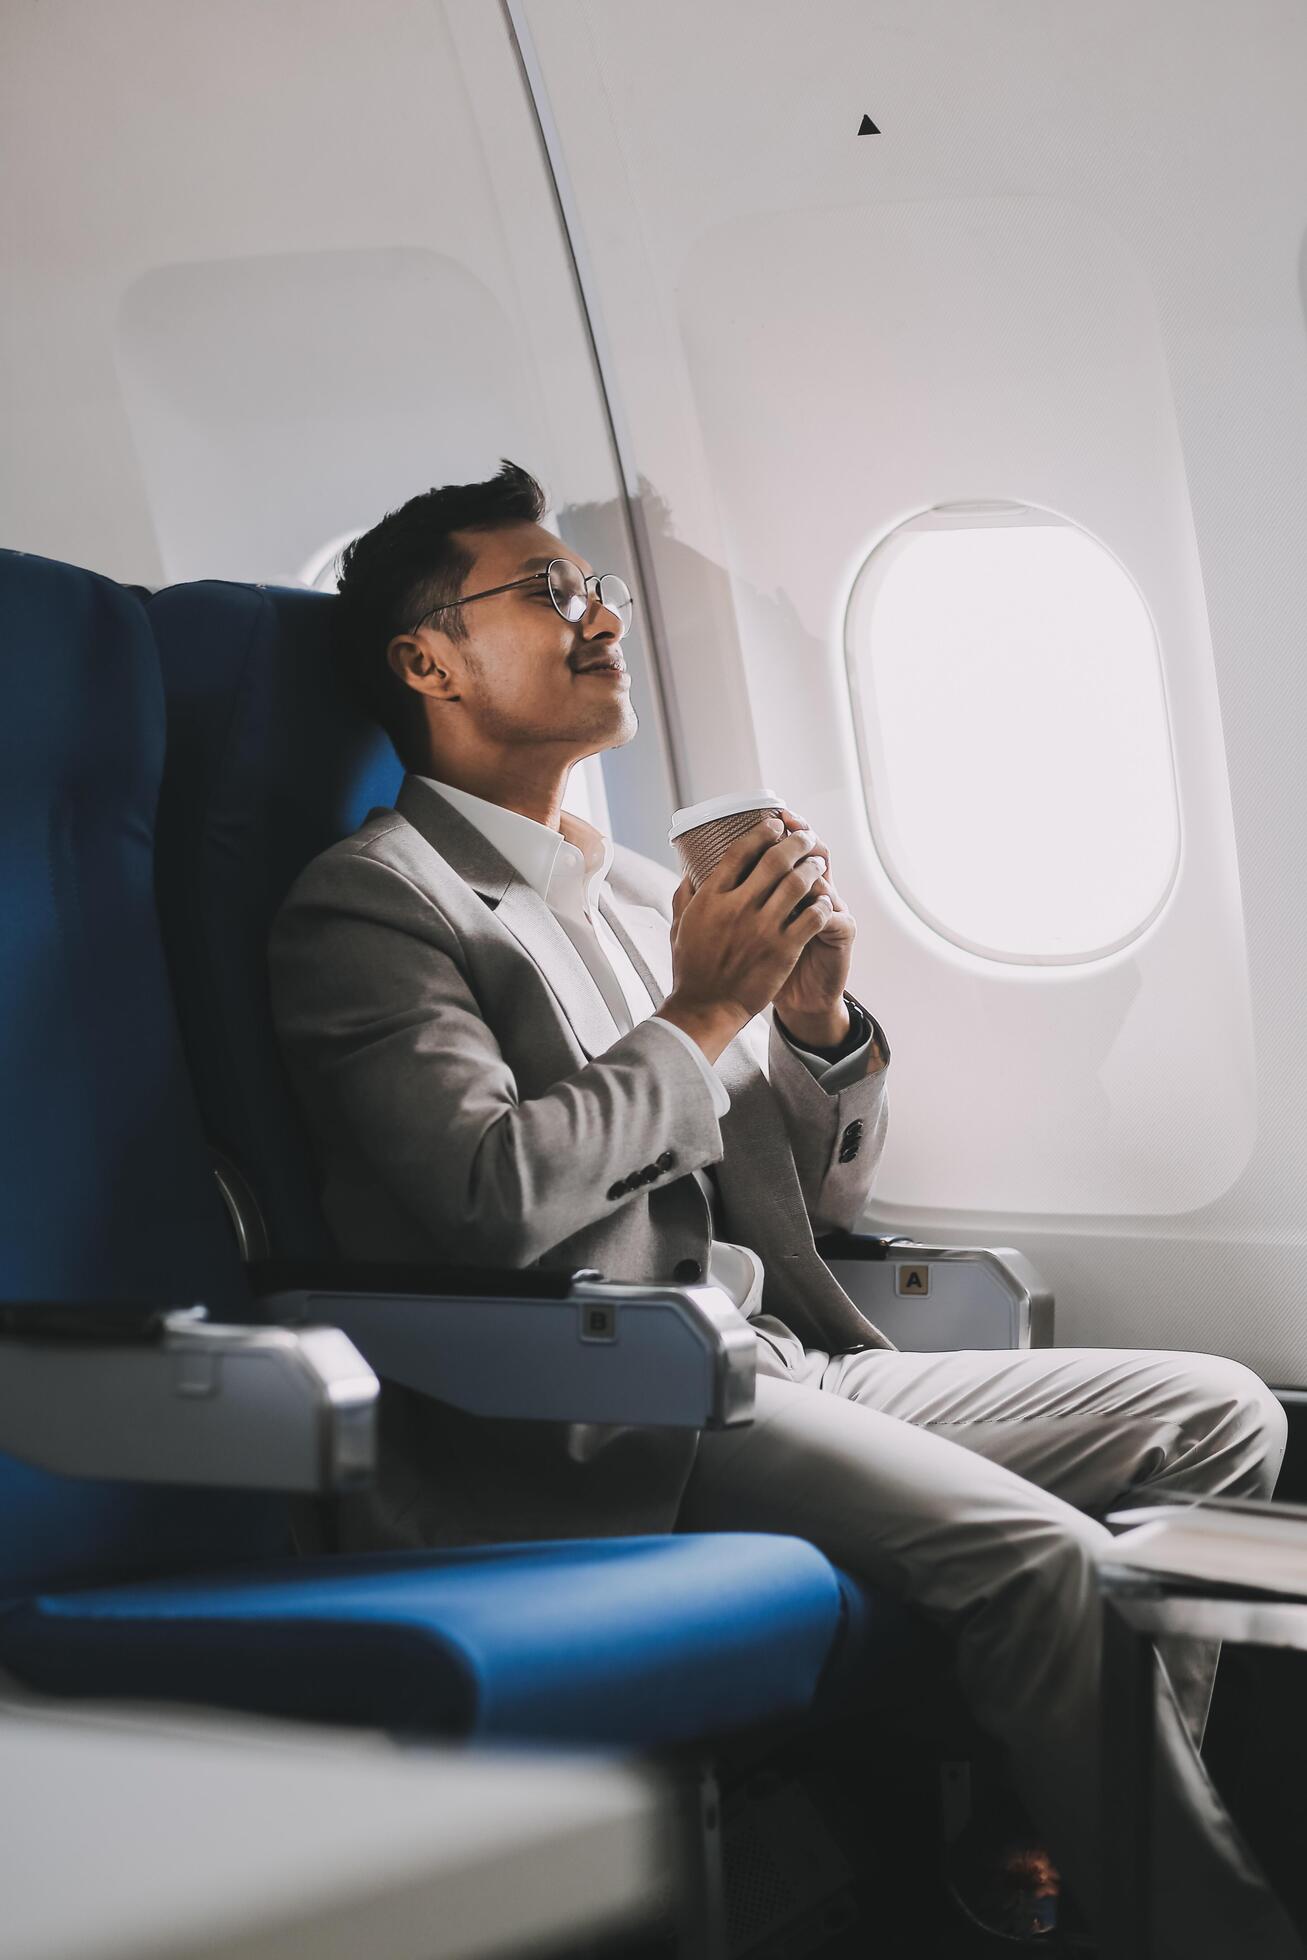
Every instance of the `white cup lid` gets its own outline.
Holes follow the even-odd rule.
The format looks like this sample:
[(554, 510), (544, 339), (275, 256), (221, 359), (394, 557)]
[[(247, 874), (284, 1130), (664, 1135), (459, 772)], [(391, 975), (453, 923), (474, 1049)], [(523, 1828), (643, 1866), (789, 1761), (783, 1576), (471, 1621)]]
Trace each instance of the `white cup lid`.
[(679, 810), (674, 813), (668, 836), (669, 844), (691, 830), (711, 821), (755, 809), (779, 809), (783, 807), (783, 799), (764, 789), (752, 792), (722, 795)]

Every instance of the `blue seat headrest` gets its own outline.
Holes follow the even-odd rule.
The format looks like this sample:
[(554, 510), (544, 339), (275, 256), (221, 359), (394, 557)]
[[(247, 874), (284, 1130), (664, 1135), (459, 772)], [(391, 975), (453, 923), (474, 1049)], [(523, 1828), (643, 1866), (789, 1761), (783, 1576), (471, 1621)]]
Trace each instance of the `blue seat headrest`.
[(5, 898), (0, 984), (3, 1175), (0, 1179), (0, 1294), (9, 1299), (201, 1301), (221, 1313), (248, 1301), (231, 1233), (217, 1193), (176, 1030), (154, 899), (152, 855), (164, 740), (163, 700), (154, 645), (141, 602), (107, 579), (62, 563), (0, 551), (0, 643), (6, 699), (0, 723), (0, 848)]
[(305, 1135), (286, 1082), (271, 1018), (266, 961), (270, 924), (289, 887), (311, 859), (361, 825), (371, 808), (392, 805), (404, 772), (385, 734), (360, 711), (341, 676), (335, 641), (337, 603), (330, 594), (202, 581), (166, 589), (149, 600), (148, 613), (158, 645), (167, 703), (168, 749), (161, 799), (157, 858), (159, 902), (184, 1042), (208, 1134), (250, 1180), (266, 1220), (272, 1250), (282, 1256), (314, 1256), (330, 1250)]

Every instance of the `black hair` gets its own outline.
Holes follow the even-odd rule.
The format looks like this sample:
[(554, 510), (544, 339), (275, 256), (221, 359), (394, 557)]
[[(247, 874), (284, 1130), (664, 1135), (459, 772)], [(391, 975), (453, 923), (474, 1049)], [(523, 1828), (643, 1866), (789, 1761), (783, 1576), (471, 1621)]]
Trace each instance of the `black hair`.
[[(366, 711), (383, 726), (406, 767), (421, 768), (426, 760), (426, 724), (421, 696), (391, 668), (386, 651), (394, 636), (413, 630), (431, 609), (455, 600), (475, 560), (452, 540), (454, 532), (490, 530), (539, 521), (547, 505), (544, 489), (525, 469), (503, 458), (498, 473), (485, 482), (434, 488), (415, 496), (350, 543), (341, 554), (339, 588), (339, 646), (346, 677)], [(468, 636), (462, 609), (455, 607), (441, 615), (441, 629), (453, 640)]]

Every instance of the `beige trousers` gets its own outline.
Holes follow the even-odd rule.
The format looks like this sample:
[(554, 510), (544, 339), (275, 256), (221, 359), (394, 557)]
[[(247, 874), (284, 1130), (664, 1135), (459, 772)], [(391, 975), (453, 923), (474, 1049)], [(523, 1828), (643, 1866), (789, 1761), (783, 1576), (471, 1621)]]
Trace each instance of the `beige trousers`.
[[(778, 1320), (757, 1318), (759, 1377), (755, 1421), (744, 1428), (704, 1434), (677, 1528), (789, 1531), (815, 1542), (841, 1567), (908, 1602), (954, 1633), (958, 1682), (978, 1723), (1007, 1746), (1017, 1786), (1091, 1919), (1098, 1896), (1101, 1611), (1094, 1566), (1113, 1541), (1097, 1514), (1173, 1492), (1269, 1497), (1283, 1459), (1287, 1430), (1283, 1409), (1259, 1378), (1241, 1364), (1203, 1353), (1078, 1349), (914, 1353), (867, 1350), (840, 1357), (805, 1348)], [(1210, 1783), (1198, 1755), (1218, 1649), (1179, 1641), (1168, 1647), (1160, 1682), (1156, 1893), (1163, 1954), (1175, 1960), (1301, 1960), (1302, 1947)]]

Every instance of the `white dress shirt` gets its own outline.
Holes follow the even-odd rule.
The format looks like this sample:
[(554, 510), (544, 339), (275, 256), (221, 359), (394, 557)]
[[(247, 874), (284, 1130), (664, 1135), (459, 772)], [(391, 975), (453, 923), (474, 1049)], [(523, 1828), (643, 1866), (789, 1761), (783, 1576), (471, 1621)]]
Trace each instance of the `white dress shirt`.
[[(621, 1034), (648, 1019), (684, 1046), (699, 1065), (719, 1119), (730, 1109), (730, 1096), (719, 1074), (692, 1037), (673, 1023), (655, 1015), (655, 1004), (621, 943), (601, 913), (598, 902), (614, 852), (613, 842), (584, 820), (564, 810), (558, 832), (519, 813), (435, 779), (423, 778), (485, 837), (544, 900), (574, 944), (599, 989)], [(713, 1237), (707, 1280), (722, 1287), (747, 1318), (761, 1309), (763, 1269), (753, 1249)], [(866, 1071), (875, 1032), (857, 1049), (834, 1064), (789, 1042), (804, 1066), (831, 1091), (857, 1081)], [(762, 1068), (767, 1072), (768, 1021), (759, 1013), (741, 1031)], [(721, 1212), (717, 1192), (703, 1169), (694, 1171), (715, 1225)]]

